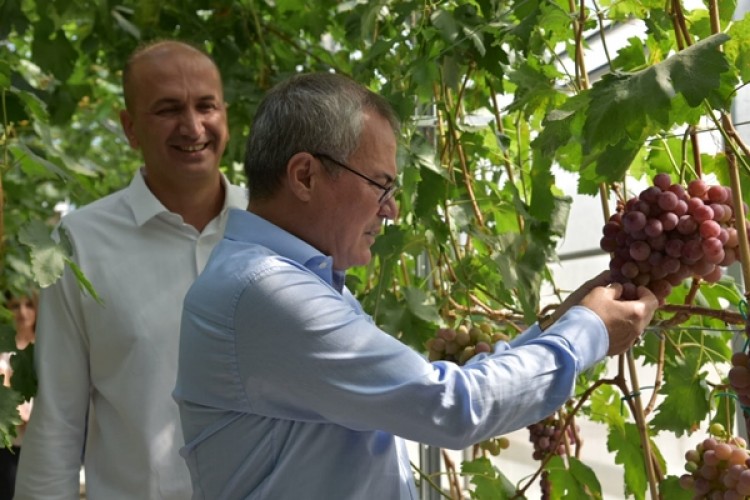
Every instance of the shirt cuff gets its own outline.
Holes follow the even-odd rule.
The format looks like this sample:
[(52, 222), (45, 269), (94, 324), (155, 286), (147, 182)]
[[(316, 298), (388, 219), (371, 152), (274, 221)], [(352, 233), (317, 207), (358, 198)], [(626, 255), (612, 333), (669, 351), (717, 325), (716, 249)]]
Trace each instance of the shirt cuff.
[(584, 370), (589, 368), (604, 358), (609, 348), (609, 338), (606, 327), (598, 315), (586, 307), (577, 305), (572, 307), (558, 320), (543, 332), (541, 336), (552, 335), (561, 337), (567, 341), (578, 358), (581, 368)]

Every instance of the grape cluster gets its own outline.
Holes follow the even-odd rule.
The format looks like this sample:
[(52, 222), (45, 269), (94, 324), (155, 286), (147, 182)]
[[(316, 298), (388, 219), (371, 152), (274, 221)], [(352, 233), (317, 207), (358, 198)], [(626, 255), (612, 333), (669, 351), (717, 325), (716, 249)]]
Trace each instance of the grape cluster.
[[(559, 439), (565, 431), (568, 445), (573, 445), (580, 444), (580, 440), (578, 436), (579, 428), (576, 423), (563, 429), (564, 422), (555, 415), (552, 415), (527, 427), (530, 433), (529, 439), (533, 444), (534, 449), (532, 457), (536, 460), (542, 460), (548, 455), (553, 454), (562, 456), (567, 455), (566, 439)], [(541, 500), (549, 500), (552, 495), (552, 485), (550, 481), (548, 472), (546, 470), (542, 472), (540, 480)]]
[(508, 448), (510, 444), (509, 438), (502, 436), (486, 440), (478, 444), (481, 449), (486, 451), (495, 456), (499, 455), (501, 451)]
[(730, 385), (737, 396), (739, 402), (743, 409), (745, 409), (744, 414), (746, 424), (750, 429), (750, 416), (746, 409), (750, 407), (750, 356), (745, 352), (734, 352), (731, 358), (731, 367), (728, 373), (728, 380)]
[[(747, 450), (745, 439), (738, 437), (731, 437), (719, 438), (711, 436), (706, 438), (693, 449), (687, 451), (685, 455), (686, 462), (685, 469), (687, 473), (682, 475), (679, 479), (680, 486), (687, 490), (692, 490), (695, 499), (741, 500), (750, 497), (750, 455)], [(711, 428), (722, 427), (721, 432), (713, 435), (724, 434), (722, 425), (714, 424)]]
[(491, 352), (493, 344), (501, 340), (508, 340), (507, 336), (500, 332), (495, 332), (489, 323), (468, 326), (464, 324), (455, 329), (449, 328), (439, 328), (434, 337), (428, 340), (425, 344), (428, 351), (428, 360), (433, 361), (442, 360), (451, 361), (461, 365), (477, 354), (484, 352)]
[[(547, 455), (552, 454), (563, 456), (567, 454), (565, 440), (560, 438), (563, 432), (563, 428), (564, 422), (554, 415), (526, 427), (530, 433), (529, 440), (533, 443), (534, 451), (532, 456), (534, 460), (543, 460)], [(573, 426), (569, 426), (564, 429), (567, 435), (567, 441), (569, 445), (576, 445), (578, 442), (578, 434), (579, 428), (577, 425)], [(557, 442), (557, 448), (554, 447)]]
[(660, 299), (667, 297), (673, 288), (692, 275), (709, 282), (716, 282), (721, 278), (722, 269), (739, 259), (739, 244), (735, 221), (735, 215), (730, 188), (718, 185), (709, 185), (701, 179), (692, 180), (686, 187), (673, 183), (668, 174), (660, 173), (653, 178), (653, 184), (620, 206), (603, 227), (600, 247), (611, 254), (610, 267), (613, 281), (623, 283), (623, 299), (635, 299), (637, 286), (646, 286)]
[(731, 386), (736, 394), (741, 405), (750, 407), (750, 356), (744, 352), (735, 352), (731, 358), (731, 367), (728, 373), (728, 379)]

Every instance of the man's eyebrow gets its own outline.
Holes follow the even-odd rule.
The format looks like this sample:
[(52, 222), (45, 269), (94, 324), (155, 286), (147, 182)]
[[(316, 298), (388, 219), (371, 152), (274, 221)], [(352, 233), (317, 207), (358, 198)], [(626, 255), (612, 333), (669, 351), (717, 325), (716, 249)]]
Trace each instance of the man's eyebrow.
[[(164, 97), (159, 99), (153, 103), (154, 106), (159, 105), (168, 104), (182, 104), (184, 101), (180, 98), (168, 97)], [(219, 102), (220, 100), (217, 96), (208, 94), (210, 95), (199, 96), (197, 100), (200, 102), (208, 102), (206, 101), (215, 102)]]

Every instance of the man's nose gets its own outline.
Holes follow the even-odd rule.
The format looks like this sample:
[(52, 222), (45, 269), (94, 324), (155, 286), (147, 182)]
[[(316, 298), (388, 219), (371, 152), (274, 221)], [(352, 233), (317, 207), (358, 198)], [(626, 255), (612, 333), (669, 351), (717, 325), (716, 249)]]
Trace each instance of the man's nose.
[(182, 113), (180, 120), (180, 133), (189, 137), (198, 137), (202, 135), (204, 130), (202, 115), (194, 110), (188, 109)]
[(379, 215), (387, 219), (394, 220), (398, 217), (399, 211), (398, 205), (395, 197), (391, 197), (384, 203), (380, 206), (380, 210)]

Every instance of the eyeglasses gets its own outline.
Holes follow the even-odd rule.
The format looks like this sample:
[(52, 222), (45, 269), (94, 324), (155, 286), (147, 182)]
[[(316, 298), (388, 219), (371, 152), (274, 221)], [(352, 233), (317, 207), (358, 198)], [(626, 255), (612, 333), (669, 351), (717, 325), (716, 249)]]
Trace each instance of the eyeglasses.
[(309, 153), (313, 156), (319, 159), (325, 159), (350, 172), (358, 176), (366, 181), (370, 184), (382, 190), (383, 192), (378, 200), (379, 204), (383, 205), (395, 195), (398, 190), (398, 185), (394, 183), (389, 186), (380, 183), (363, 174), (349, 166), (339, 161), (324, 153)]

